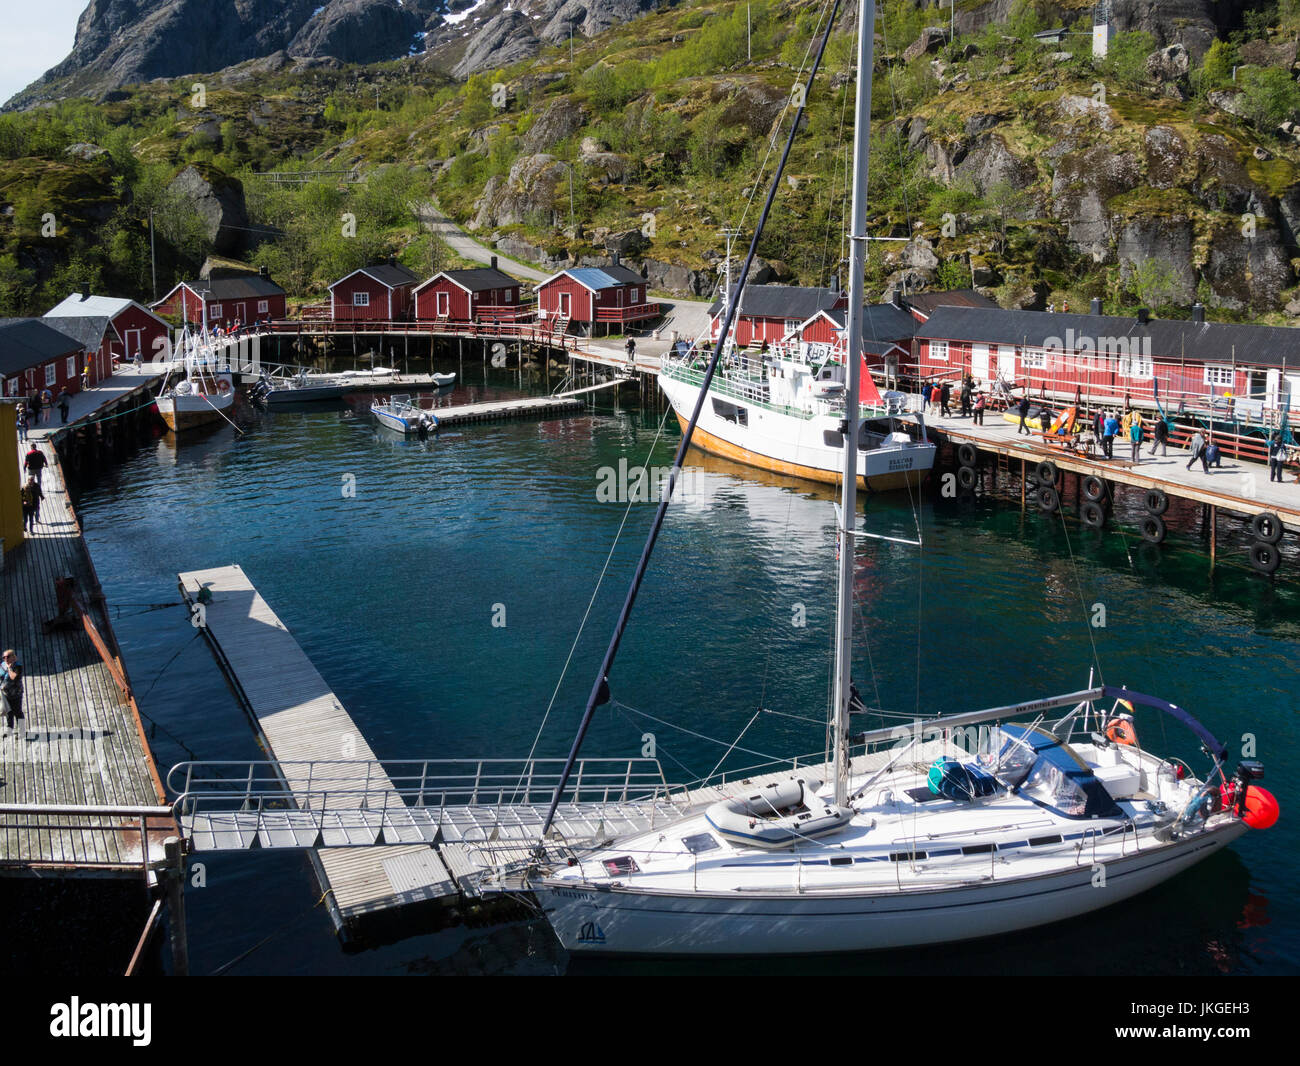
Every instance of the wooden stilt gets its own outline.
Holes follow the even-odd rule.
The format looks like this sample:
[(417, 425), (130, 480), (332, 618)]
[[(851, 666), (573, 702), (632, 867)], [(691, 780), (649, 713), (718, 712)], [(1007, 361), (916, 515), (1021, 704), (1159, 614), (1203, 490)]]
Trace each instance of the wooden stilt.
[(1216, 559), (1217, 533), (1217, 506), (1211, 505), (1209, 509), (1210, 521), (1210, 569), (1213, 573)]

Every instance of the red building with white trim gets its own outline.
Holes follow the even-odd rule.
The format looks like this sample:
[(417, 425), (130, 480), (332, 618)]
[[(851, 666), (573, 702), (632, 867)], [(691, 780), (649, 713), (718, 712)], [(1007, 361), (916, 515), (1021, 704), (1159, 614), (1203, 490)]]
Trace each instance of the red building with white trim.
[(158, 314), (177, 317), (181, 321), (196, 325), (203, 324), (205, 305), (208, 326), (229, 328), (237, 321), (245, 325), (266, 320), (284, 319), (287, 315), (287, 293), (272, 280), (263, 268), (262, 273), (215, 278), (180, 283), (150, 308)]
[[(99, 378), (108, 377), (115, 362), (132, 362), (138, 354), (142, 362), (148, 362), (156, 356), (169, 358), (169, 328), (167, 323), (140, 304), (128, 299), (73, 293), (45, 314), (45, 319), (77, 318), (106, 316), (111, 320), (115, 333), (109, 340), (108, 357), (96, 371)], [(54, 328), (60, 328), (57, 321), (53, 321)]]
[(59, 330), (49, 320), (36, 318), (0, 319), (0, 393), (6, 398), (22, 397), (48, 388), (55, 397), (65, 388), (72, 395), (80, 391), (80, 381), (87, 347), (82, 341)]
[(400, 264), (391, 262), (359, 268), (329, 286), (331, 317), (335, 321), (405, 321), (410, 318), (413, 305), (413, 292), (419, 279), (416, 275)]
[[(738, 347), (760, 346), (765, 343), (775, 346), (795, 334), (821, 311), (842, 310), (847, 309), (847, 294), (829, 288), (774, 285), (747, 285), (743, 291), (740, 306), (734, 318), (731, 342)], [(726, 316), (726, 307), (720, 298), (708, 309), (712, 319), (710, 338), (716, 343)]]
[(535, 304), (522, 302), (522, 283), (497, 269), (494, 256), (491, 267), (444, 271), (425, 281), (415, 289), (415, 316), (418, 320), (461, 323), (515, 321), (530, 317), (535, 311)]
[(584, 325), (593, 333), (597, 324), (604, 323), (607, 328), (655, 318), (661, 313), (659, 305), (649, 301), (647, 280), (627, 268), (616, 263), (611, 266), (574, 268), (560, 271), (537, 285), (539, 319), (544, 324), (565, 329), (572, 323)]

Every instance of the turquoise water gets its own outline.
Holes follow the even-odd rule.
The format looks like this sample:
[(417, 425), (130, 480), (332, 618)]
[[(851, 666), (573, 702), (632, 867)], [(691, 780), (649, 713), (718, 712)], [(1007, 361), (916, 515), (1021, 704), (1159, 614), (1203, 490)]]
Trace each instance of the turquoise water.
[[(588, 417), (465, 428), (423, 443), (398, 439), (347, 406), (241, 414), (242, 437), (226, 426), (178, 448), (165, 439), (142, 449), (82, 493), (78, 506), (143, 710), (158, 726), (152, 739), (159, 762), (260, 757), (248, 725), (182, 607), (145, 608), (176, 600), (176, 572), (238, 562), (295, 635), (381, 758), (517, 757), (528, 753), (626, 508), (597, 498), (603, 470), (627, 463), (667, 466), (679, 436), (671, 425), (656, 442), (659, 414), (615, 407), (609, 397)], [(959, 501), (927, 496), (918, 509), (924, 549), (868, 540), (858, 551), (858, 685), (869, 701), (894, 712), (974, 709), (1084, 687), (1095, 650), (1104, 678), (1185, 704), (1236, 751), (1251, 732), (1284, 817), (1155, 892), (1120, 908), (1034, 933), (1035, 952), (1017, 955), (1018, 969), (1039, 973), (1271, 973), (1300, 971), (1300, 913), (1295, 885), (1297, 756), (1295, 641), (1300, 632), (1300, 599), (1293, 584), (1263, 582), (1228, 559), (1231, 536), (1211, 577), (1193, 512), (1173, 516), (1170, 544), (1151, 554), (1123, 531), (1094, 536), (1071, 521), (1020, 513), (1018, 499)], [(707, 775), (744, 729), (727, 769), (823, 748), (833, 604), (833, 507), (824, 491), (701, 459), (686, 507), (672, 510), (611, 681), (615, 703), (597, 717), (585, 754), (637, 756), (650, 732), (670, 781)], [(251, 949), (230, 973), (664, 972), (666, 964), (571, 963), (541, 922), (420, 934), (387, 946), (349, 954), (339, 947), (302, 854), (205, 855), (204, 886), (187, 892), (193, 972), (211, 972)], [(635, 503), (536, 754), (565, 754), (653, 510), (650, 503)], [(932, 951), (771, 964), (784, 972), (950, 972), (1005, 972), (1006, 940)], [(868, 527), (896, 537), (915, 534), (914, 510), (904, 501), (868, 501)], [(512, 373), (492, 371), (491, 384), (451, 396), (505, 395), (520, 384)], [(1106, 627), (1087, 624), (1095, 603), (1106, 605)]]

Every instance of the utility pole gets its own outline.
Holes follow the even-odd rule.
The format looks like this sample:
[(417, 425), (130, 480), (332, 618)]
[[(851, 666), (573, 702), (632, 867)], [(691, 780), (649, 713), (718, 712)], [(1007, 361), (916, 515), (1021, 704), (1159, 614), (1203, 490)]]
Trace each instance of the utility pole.
[(747, 60), (752, 61), (752, 36), (751, 13), (751, 5), (747, 2), (746, 8), (747, 30)]
[(156, 263), (154, 232), (154, 210), (150, 207), (149, 215), (150, 252), (151, 260), (151, 279), (153, 300), (157, 302)]

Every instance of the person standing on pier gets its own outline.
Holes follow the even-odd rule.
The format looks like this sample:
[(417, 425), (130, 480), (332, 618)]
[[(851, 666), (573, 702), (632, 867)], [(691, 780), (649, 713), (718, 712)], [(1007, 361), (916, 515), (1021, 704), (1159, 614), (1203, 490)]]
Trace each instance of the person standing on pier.
[(973, 424), (983, 426), (984, 424), (984, 415), (986, 403), (985, 397), (983, 392), (979, 392), (975, 396), (973, 404), (974, 420)]
[(1017, 435), (1022, 433), (1032, 436), (1032, 431), (1027, 427), (1026, 422), (1031, 405), (1029, 395), (1027, 389), (1019, 404), (1018, 410), (1020, 421), (1017, 431)]
[(941, 414), (946, 417), (950, 415), (950, 403), (952, 388), (951, 383), (945, 381), (941, 386), (940, 393)]
[(922, 401), (922, 412), (924, 413), (928, 408), (930, 404), (930, 398), (934, 387), (932, 383), (926, 382), (922, 387), (921, 391)]
[(0, 660), (0, 704), (3, 708), (6, 731), (14, 731), (18, 721), (25, 719), (22, 708), (22, 679), (23, 669), (13, 649), (7, 649)]
[(88, 358), (83, 370), (81, 381), (81, 389), (84, 391), (90, 389), (91, 365)]
[(42, 482), (43, 471), (48, 459), (34, 442), (24, 458), (23, 470), (29, 475), (34, 478), (39, 486)]
[(635, 354), (636, 346), (634, 338), (628, 336), (625, 346), (629, 366), (635, 366)]
[(53, 397), (49, 389), (45, 388), (40, 395), (41, 421), (44, 424), (48, 424), (52, 415), (53, 403)]
[(17, 405), (16, 414), (16, 418), (18, 437), (19, 441), (26, 441), (28, 436), (27, 434), (28, 422), (28, 410), (26, 402), (21, 402)]
[(44, 497), (40, 485), (34, 476), (29, 476), (27, 481), (20, 490), (20, 497), (22, 508), (24, 527), (24, 532), (35, 532), (35, 527), (39, 519), (39, 512), (40, 504)]
[(61, 415), (61, 423), (66, 425), (70, 408), (70, 397), (65, 387), (60, 393), (57, 405)]
[(1143, 426), (1140, 416), (1134, 411), (1129, 424), (1129, 434), (1131, 445), (1131, 459), (1133, 463), (1140, 463), (1140, 456), (1143, 437)]
[(1161, 449), (1161, 454), (1167, 457), (1167, 446), (1169, 430), (1168, 423), (1165, 417), (1162, 416), (1156, 419), (1153, 429), (1153, 441), (1150, 455), (1155, 456), (1157, 446)]
[[(1270, 475), (1270, 482), (1276, 481), (1280, 484), (1283, 480), (1283, 463), (1285, 450), (1278, 433), (1274, 433), (1271, 438), (1268, 449), (1268, 456)], [(24, 432), (20, 427), (20, 433)]]
[(1186, 469), (1190, 470), (1195, 462), (1199, 459), (1202, 463), (1204, 472), (1208, 474), (1208, 464), (1205, 457), (1206, 447), (1206, 440), (1198, 428), (1189, 445), (1191, 456), (1187, 465)]
[(1104, 452), (1106, 459), (1113, 459), (1113, 449), (1114, 439), (1120, 429), (1120, 424), (1113, 412), (1108, 412), (1103, 425), (1103, 432), (1102, 439)]
[(963, 382), (960, 395), (961, 413), (962, 417), (970, 417), (972, 408), (973, 381), (968, 375)]

